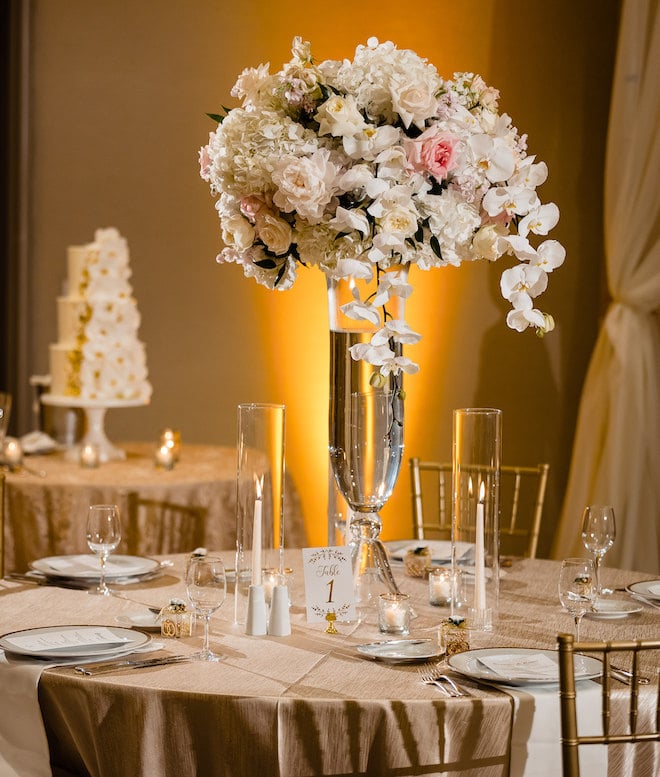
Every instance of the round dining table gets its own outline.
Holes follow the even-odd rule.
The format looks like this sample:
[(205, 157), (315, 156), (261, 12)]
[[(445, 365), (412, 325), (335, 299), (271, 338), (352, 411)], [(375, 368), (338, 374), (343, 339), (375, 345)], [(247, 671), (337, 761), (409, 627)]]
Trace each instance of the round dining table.
[[(387, 639), (371, 620), (334, 623), (337, 633), (329, 633), (326, 622), (307, 622), (301, 550), (286, 550), (285, 562), (292, 568), (291, 636), (247, 636), (244, 625), (234, 622), (233, 592), (211, 619), (211, 648), (223, 657), (216, 663), (191, 659), (201, 647), (201, 628), (184, 638), (152, 638), (163, 643), (157, 655), (192, 657), (181, 663), (84, 676), (71, 667), (46, 668), (39, 677), (38, 700), (47, 736), (53, 775), (188, 777), (219, 775), (297, 777), (316, 775), (456, 775), (476, 777), (525, 777), (530, 774), (561, 774), (559, 760), (552, 771), (534, 771), (531, 750), (525, 750), (526, 730), (514, 736), (515, 699), (506, 691), (451, 671), (466, 695), (450, 699), (436, 687), (421, 682), (417, 664), (377, 661), (357, 650), (359, 645)], [(116, 596), (94, 597), (84, 591), (6, 581), (0, 587), (0, 633), (26, 628), (70, 624), (118, 625), (148, 613), (147, 606), (162, 607), (173, 597), (186, 597), (182, 578), (187, 557), (179, 555), (159, 578), (123, 587)], [(469, 632), (470, 647), (555, 649), (557, 633), (573, 630), (572, 617), (560, 607), (557, 594), (558, 561), (517, 559), (501, 578), (499, 611), (492, 632)], [(640, 603), (638, 610), (622, 618), (584, 618), (581, 635), (583, 639), (657, 638), (660, 630), (660, 610)], [(429, 604), (427, 581), (404, 575), (403, 566), (392, 562), (401, 590), (410, 594), (414, 610), (410, 637), (435, 641), (449, 611)], [(608, 777), (655, 777), (660, 763), (658, 748), (649, 743), (642, 758), (621, 748)], [(603, 583), (616, 589), (650, 577), (640, 573), (604, 568)], [(559, 719), (553, 716), (540, 726), (559, 732)], [(233, 567), (233, 553), (224, 554), (227, 567)], [(621, 683), (617, 693), (626, 694), (631, 690)]]
[[(127, 458), (105, 462), (94, 468), (84, 467), (69, 458), (65, 451), (25, 458), (25, 466), (5, 475), (5, 534), (4, 571), (25, 571), (31, 561), (48, 556), (86, 552), (85, 524), (90, 504), (119, 504), (122, 509), (123, 538), (118, 553), (149, 554), (191, 551), (199, 545), (219, 550), (236, 547), (236, 448), (210, 445), (184, 444), (178, 461), (172, 469), (159, 468), (155, 462), (156, 444), (139, 442), (119, 444)], [(284, 502), (284, 522), (287, 545), (298, 547), (305, 544), (305, 528), (300, 500), (292, 477), (287, 473)]]

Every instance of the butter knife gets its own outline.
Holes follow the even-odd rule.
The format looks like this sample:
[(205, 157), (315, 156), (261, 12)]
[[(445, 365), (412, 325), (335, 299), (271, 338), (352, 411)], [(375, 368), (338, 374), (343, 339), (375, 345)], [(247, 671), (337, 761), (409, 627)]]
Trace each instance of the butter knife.
[(190, 656), (179, 655), (139, 660), (123, 660), (108, 662), (102, 662), (78, 665), (74, 667), (75, 671), (86, 676), (90, 676), (118, 671), (126, 669), (144, 668), (177, 663), (189, 660)]

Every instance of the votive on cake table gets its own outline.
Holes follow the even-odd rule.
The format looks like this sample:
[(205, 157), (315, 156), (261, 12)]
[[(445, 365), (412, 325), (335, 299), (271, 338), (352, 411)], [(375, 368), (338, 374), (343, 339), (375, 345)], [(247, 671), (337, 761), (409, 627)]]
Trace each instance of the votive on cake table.
[[(51, 381), (50, 392), (40, 398), (44, 404), (60, 407), (83, 408), (86, 418), (86, 431), (82, 444), (98, 446), (101, 461), (125, 458), (125, 453), (110, 443), (103, 429), (106, 409), (143, 406), (149, 402), (153, 388), (147, 379), (145, 346), (138, 338), (140, 316), (130, 283), (129, 251), (126, 240), (113, 228), (96, 230), (94, 242), (81, 246), (70, 246), (67, 250), (67, 270), (66, 293), (57, 298), (58, 341), (48, 347)], [(80, 447), (72, 447), (67, 454), (68, 459), (79, 460)]]

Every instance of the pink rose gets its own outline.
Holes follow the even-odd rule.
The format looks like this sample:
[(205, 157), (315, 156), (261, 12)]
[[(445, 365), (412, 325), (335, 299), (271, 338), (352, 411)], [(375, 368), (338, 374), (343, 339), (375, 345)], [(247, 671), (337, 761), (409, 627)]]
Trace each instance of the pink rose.
[(457, 139), (448, 132), (439, 131), (436, 127), (431, 127), (415, 139), (405, 139), (404, 145), (409, 165), (414, 170), (420, 172), (429, 172), (440, 183), (456, 165), (456, 153)]
[(267, 206), (264, 200), (260, 196), (251, 195), (242, 198), (240, 202), (240, 211), (242, 215), (254, 224), (260, 212), (266, 208)]

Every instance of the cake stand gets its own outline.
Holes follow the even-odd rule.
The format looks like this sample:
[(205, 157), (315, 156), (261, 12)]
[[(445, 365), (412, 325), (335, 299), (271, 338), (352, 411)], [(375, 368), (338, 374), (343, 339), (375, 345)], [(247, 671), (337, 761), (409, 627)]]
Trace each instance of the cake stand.
[(148, 400), (140, 399), (114, 399), (93, 400), (61, 395), (45, 394), (40, 397), (44, 404), (57, 407), (72, 408), (81, 408), (85, 413), (85, 434), (80, 443), (68, 449), (65, 456), (68, 460), (79, 462), (82, 447), (86, 445), (96, 446), (99, 452), (99, 462), (105, 462), (113, 460), (122, 460), (126, 458), (125, 452), (112, 444), (106, 435), (104, 425), (106, 410), (116, 408), (124, 408), (144, 406), (148, 404)]

